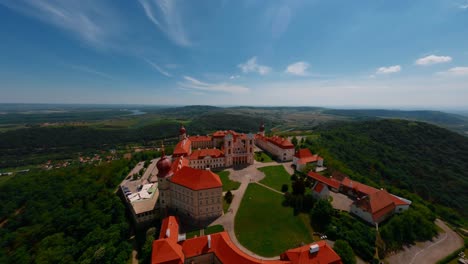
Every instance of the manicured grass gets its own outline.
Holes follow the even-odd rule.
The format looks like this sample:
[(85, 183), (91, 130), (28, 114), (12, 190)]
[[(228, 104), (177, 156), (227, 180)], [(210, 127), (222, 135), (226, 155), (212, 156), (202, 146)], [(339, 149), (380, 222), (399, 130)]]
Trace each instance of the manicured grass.
[(215, 226), (210, 226), (206, 228), (204, 234), (205, 232), (205, 235), (217, 233), (224, 231), (224, 227), (221, 225), (213, 225)]
[[(215, 226), (210, 226), (205, 229), (204, 233), (205, 235), (212, 234), (224, 231), (224, 227), (221, 225), (213, 225)], [(186, 237), (187, 239), (192, 238), (196, 237), (195, 236), (199, 237), (200, 235), (200, 230), (197, 229), (190, 232), (186, 233)]]
[(281, 165), (277, 165), (279, 166), (270, 166), (257, 169), (261, 171), (265, 174), (265, 178), (260, 181), (260, 183), (264, 184), (277, 190), (280, 191), (283, 184), (288, 184), (288, 189), (291, 190), (290, 182), (290, 176), (283, 166)]
[(238, 189), (241, 183), (233, 181), (229, 179), (229, 171), (222, 171), (217, 173), (218, 174), (223, 185), (223, 191), (234, 190)]
[(0, 176), (0, 186), (6, 182), (11, 178), (15, 176), (13, 175), (6, 175), (4, 176)]
[(254, 159), (257, 161), (267, 163), (267, 162), (271, 162), (273, 161), (271, 157), (265, 153), (263, 152), (255, 152)]
[(237, 238), (241, 244), (258, 255), (269, 257), (277, 256), (287, 250), (298, 246), (302, 243), (308, 243), (312, 241), (309, 230), (299, 216), (294, 216), (292, 207), (282, 207), (283, 196), (266, 188), (256, 184), (249, 184), (235, 219), (235, 230)]

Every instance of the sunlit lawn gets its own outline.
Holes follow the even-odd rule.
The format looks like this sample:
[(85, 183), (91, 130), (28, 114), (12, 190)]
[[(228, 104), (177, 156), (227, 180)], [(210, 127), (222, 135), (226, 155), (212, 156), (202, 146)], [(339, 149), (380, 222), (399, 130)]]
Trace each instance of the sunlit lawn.
[(261, 171), (265, 174), (265, 178), (260, 181), (260, 183), (264, 184), (277, 190), (280, 191), (283, 184), (287, 184), (289, 189), (290, 189), (290, 176), (283, 166), (282, 165), (279, 165), (275, 166), (270, 166), (257, 169)]
[(301, 245), (301, 243), (310, 243), (312, 239), (310, 232), (301, 216), (294, 216), (292, 207), (282, 207), (283, 196), (257, 184), (249, 184), (238, 211), (235, 220), (235, 230), (237, 238), (241, 244), (250, 250), (259, 255), (267, 257), (277, 256), (287, 250)]

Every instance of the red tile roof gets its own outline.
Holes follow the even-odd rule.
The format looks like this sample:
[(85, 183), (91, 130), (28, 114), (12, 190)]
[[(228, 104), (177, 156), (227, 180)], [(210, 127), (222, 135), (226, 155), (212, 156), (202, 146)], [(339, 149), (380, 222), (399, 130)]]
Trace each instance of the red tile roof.
[[(178, 240), (179, 228), (179, 224), (177, 219), (173, 216), (169, 216), (169, 217), (164, 218), (162, 223), (161, 226), (160, 232), (159, 239), (163, 239), (166, 238), (175, 242), (179, 241)], [(167, 229), (168, 230), (170, 231), (168, 233)]]
[(314, 188), (314, 191), (318, 192), (316, 193), (321, 193), (322, 189), (323, 191), (324, 185), (325, 184), (323, 184), (319, 182), (319, 184), (318, 182)]
[(318, 252), (310, 254), (309, 250), (311, 245), (306, 245), (295, 249), (291, 249), (287, 251), (281, 255), (281, 259), (289, 260), (293, 263), (297, 264), (301, 263), (314, 264), (320, 264), (324, 263), (333, 264), (342, 264), (341, 259), (337, 253), (333, 251), (333, 250), (326, 242), (322, 240), (323, 241), (318, 241), (314, 243), (319, 246)]
[(294, 149), (294, 145), (288, 140), (285, 138), (284, 138), (277, 136), (268, 137), (260, 135), (261, 134), (256, 134), (256, 136), (255, 136), (257, 140), (260, 140), (269, 142), (283, 149)]
[(394, 211), (395, 205), (392, 199), (390, 194), (384, 190), (379, 190), (379, 191), (372, 193), (365, 197), (360, 199), (361, 200), (356, 201), (356, 205), (366, 211), (372, 214), (372, 217), (374, 221), (378, 222), (382, 216), (383, 216)]
[(191, 140), (189, 139), (184, 139), (179, 142), (174, 149), (173, 154), (174, 157), (186, 156), (190, 153), (191, 147)]
[(190, 136), (189, 139), (193, 142), (199, 142), (210, 141), (212, 140), (211, 136), (202, 136), (196, 135), (198, 136)]
[(212, 158), (217, 158), (224, 157), (224, 153), (221, 150), (217, 149), (202, 149), (193, 151), (190, 156), (190, 160), (199, 160), (209, 156)]
[(189, 161), (188, 159), (181, 156), (175, 159), (172, 164), (171, 170), (173, 174), (174, 174), (182, 168), (182, 167), (189, 166)]
[(307, 174), (307, 175), (313, 179), (317, 181), (321, 182), (333, 188), (338, 189), (339, 189), (341, 183), (334, 179), (326, 177), (315, 172), (312, 171)]
[(365, 195), (368, 195), (379, 191), (379, 189), (366, 185), (356, 181), (353, 181), (347, 177), (345, 177), (341, 182), (341, 184), (345, 187), (352, 189)]
[(300, 164), (305, 164), (309, 163), (316, 162), (319, 160), (323, 160), (324, 159), (316, 154), (315, 155), (311, 153), (309, 149), (301, 149), (297, 151), (294, 156), (299, 159), (298, 162)]
[(220, 180), (218, 175), (208, 170), (204, 170), (196, 169), (189, 167), (182, 167), (178, 172), (174, 174), (171, 179), (171, 182), (178, 184), (193, 190), (200, 190), (213, 188), (222, 187), (222, 184)]
[(281, 260), (263, 260), (255, 258), (241, 251), (231, 240), (227, 232), (222, 232), (210, 235), (211, 242), (209, 247), (208, 236), (204, 236), (190, 239), (177, 243), (167, 238), (161, 238), (153, 242), (152, 264), (167, 263), (183, 263), (183, 260), (210, 253), (214, 253), (221, 263), (226, 264), (258, 264), (262, 263), (275, 264), (322, 264), (326, 263), (333, 264), (342, 264), (339, 256), (323, 241), (315, 242), (319, 247), (319, 251), (312, 254), (309, 253), (309, 246), (305, 246), (287, 251), (281, 255)]
[(396, 206), (401, 205), (409, 205), (412, 203), (410, 202), (409, 202), (398, 197), (394, 195), (390, 194), (390, 197), (395, 204)]
[(247, 139), (247, 135), (243, 133), (239, 133), (232, 130), (227, 130), (223, 131), (215, 131), (217, 132), (213, 133), (213, 137), (218, 137), (216, 138), (224, 137), (229, 134), (231, 134), (233, 137), (234, 141), (239, 138), (243, 140), (245, 140)]
[(165, 239), (154, 240), (152, 247), (152, 264), (183, 264), (185, 259), (180, 245), (173, 241)]

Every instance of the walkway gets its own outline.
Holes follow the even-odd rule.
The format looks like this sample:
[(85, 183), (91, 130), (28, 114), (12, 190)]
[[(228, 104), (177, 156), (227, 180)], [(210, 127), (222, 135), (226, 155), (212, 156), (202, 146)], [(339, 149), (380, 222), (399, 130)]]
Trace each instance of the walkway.
[(257, 168), (259, 168), (268, 166), (283, 165), (288, 172), (289, 173), (288, 167), (291, 168), (291, 162), (285, 163), (270, 162), (266, 163), (255, 162), (254, 164), (241, 170), (227, 169), (230, 173), (229, 179), (240, 182), (241, 184), (237, 190), (231, 191), (234, 196), (234, 198), (229, 208), (229, 211), (209, 225), (222, 225), (229, 235), (232, 241), (240, 250), (249, 255), (259, 259), (268, 260), (278, 260), (279, 257), (268, 258), (260, 256), (252, 252), (241, 245), (237, 239), (234, 228), (235, 222), (235, 217), (243, 197), (248, 186), (251, 182), (258, 184), (282, 195), (283, 193), (262, 184), (258, 182), (266, 176)]
[(436, 239), (432, 241), (428, 241), (421, 243), (417, 243), (416, 245), (409, 247), (405, 247), (403, 251), (389, 257), (387, 259), (389, 264), (406, 263), (410, 264), (425, 263), (435, 263), (449, 254), (463, 246), (463, 241), (461, 237), (447, 226), (444, 222), (439, 219), (437, 219), (435, 223), (443, 230)]

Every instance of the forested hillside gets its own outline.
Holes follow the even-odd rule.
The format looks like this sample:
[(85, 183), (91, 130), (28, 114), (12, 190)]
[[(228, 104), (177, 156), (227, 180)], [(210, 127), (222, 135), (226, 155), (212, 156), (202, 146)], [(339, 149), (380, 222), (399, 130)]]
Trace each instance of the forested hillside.
[(129, 225), (125, 217), (125, 207), (114, 192), (118, 184), (128, 172), (129, 161), (121, 160), (96, 167), (92, 166), (45, 171), (32, 172), (14, 177), (0, 186), (0, 243), (0, 263), (127, 263), (130, 256), (132, 245), (128, 242), (129, 234)]
[(468, 211), (468, 138), (442, 128), (425, 123), (400, 120), (381, 120), (353, 123), (343, 123), (327, 126), (322, 126), (319, 130), (320, 136), (316, 139), (308, 140), (309, 146), (329, 160), (331, 166), (344, 167), (385, 187), (395, 186), (416, 193), (428, 201), (448, 206), (457, 210), (466, 216)]

